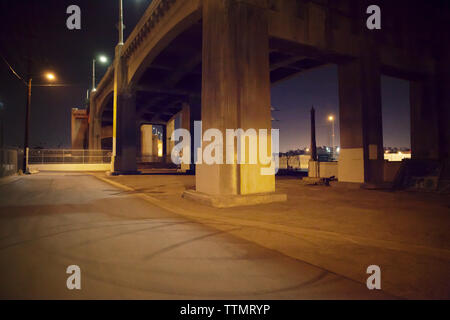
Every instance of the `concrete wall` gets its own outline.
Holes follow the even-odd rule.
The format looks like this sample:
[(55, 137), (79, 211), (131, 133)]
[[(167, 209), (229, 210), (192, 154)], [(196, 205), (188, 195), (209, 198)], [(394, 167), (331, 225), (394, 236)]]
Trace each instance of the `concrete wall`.
[(323, 178), (338, 177), (338, 162), (325, 162), (309, 161), (308, 176), (317, 178), (318, 177)]

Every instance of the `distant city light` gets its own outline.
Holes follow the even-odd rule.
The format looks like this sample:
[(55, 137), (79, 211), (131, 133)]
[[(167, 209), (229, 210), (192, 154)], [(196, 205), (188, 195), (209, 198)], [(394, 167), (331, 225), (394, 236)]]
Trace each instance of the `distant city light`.
[(329, 121), (334, 121), (334, 116), (330, 115), (328, 118)]

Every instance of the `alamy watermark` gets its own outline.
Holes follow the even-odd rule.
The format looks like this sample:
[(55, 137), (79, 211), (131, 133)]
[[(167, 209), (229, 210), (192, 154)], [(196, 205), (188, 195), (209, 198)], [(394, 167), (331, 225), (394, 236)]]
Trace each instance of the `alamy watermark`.
[(371, 265), (367, 267), (366, 273), (371, 275), (367, 278), (366, 285), (369, 290), (373, 290), (375, 289), (380, 290), (381, 288), (381, 270), (379, 266), (377, 265)]
[[(189, 130), (180, 128), (173, 131), (171, 138), (172, 141), (178, 142), (171, 151), (171, 158), (173, 163), (178, 164), (192, 164), (192, 158), (194, 158), (194, 164), (205, 164), (209, 165), (218, 164), (249, 164), (254, 165), (258, 164), (262, 166), (260, 170), (261, 175), (273, 175), (278, 172), (279, 164), (279, 129), (271, 129), (270, 134), (268, 129), (236, 129), (226, 129), (225, 135), (219, 129), (213, 128), (208, 129), (202, 134), (202, 121), (194, 121), (194, 157), (191, 157), (191, 134)], [(209, 142), (209, 144), (203, 147), (203, 142)]]
[[(76, 5), (71, 5), (67, 8), (66, 12), (69, 16), (66, 21), (66, 25), (69, 30), (81, 30), (81, 8)], [(366, 21), (366, 25), (369, 30), (381, 29), (381, 10), (379, 6), (375, 5), (370, 5), (365, 12), (370, 15)]]
[(71, 265), (67, 267), (66, 272), (66, 273), (71, 275), (67, 278), (66, 285), (69, 290), (81, 290), (81, 270), (79, 266), (77, 265)]

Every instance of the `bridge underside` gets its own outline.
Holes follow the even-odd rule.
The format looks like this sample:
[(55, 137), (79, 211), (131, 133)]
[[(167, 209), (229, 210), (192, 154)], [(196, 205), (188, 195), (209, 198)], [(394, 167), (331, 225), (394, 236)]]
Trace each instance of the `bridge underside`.
[[(448, 60), (448, 44), (434, 42), (427, 47), (415, 48), (418, 42), (413, 39), (436, 30), (427, 25), (428, 31), (409, 29), (410, 24), (407, 19), (402, 21), (404, 28), (395, 28), (395, 14), (386, 17), (386, 31), (370, 33), (359, 20), (364, 16), (355, 12), (363, 8), (364, 1), (354, 6), (352, 1), (335, 1), (325, 4), (314, 1), (271, 1), (273, 7), (256, 6), (253, 0), (232, 1), (227, 5), (218, 0), (203, 0), (197, 12), (186, 16), (198, 18), (159, 50), (145, 67), (140, 70), (138, 80), (126, 74), (138, 70), (144, 54), (137, 49), (146, 38), (135, 31), (136, 40), (127, 41), (125, 58), (116, 59), (114, 70), (117, 86), (117, 120), (116, 155), (113, 167), (115, 172), (136, 172), (136, 157), (143, 154), (142, 124), (158, 125), (163, 132), (159, 137), (163, 145), (163, 155), (169, 155), (174, 142), (169, 138), (177, 120), (180, 127), (193, 131), (193, 121), (202, 119), (203, 132), (210, 128), (217, 128), (223, 132), (227, 129), (271, 129), (270, 86), (306, 71), (332, 63), (338, 65), (341, 150), (339, 165), (339, 181), (370, 183), (383, 183), (383, 149), (380, 78), (382, 74), (401, 77), (411, 82), (411, 136), (413, 157), (425, 159), (449, 158), (449, 135), (444, 126), (448, 117), (450, 64)], [(275, 192), (274, 175), (260, 175), (261, 169), (267, 167), (259, 162), (254, 165), (212, 165), (200, 164), (196, 166), (196, 191), (211, 195), (245, 195)], [(171, 10), (169, 4), (154, 12), (166, 12), (167, 19), (160, 17), (161, 32), (182, 10), (182, 5), (194, 7), (199, 1), (162, 1), (154, 3), (172, 3), (175, 9)], [(110, 128), (113, 124), (113, 99), (106, 100), (101, 117), (102, 128)], [(104, 129), (105, 147), (112, 139), (112, 130)], [(412, 53), (436, 52), (439, 48), (443, 53), (433, 57), (424, 53), (423, 57)], [(147, 28), (146, 23), (140, 23), (137, 31)], [(400, 43), (390, 40), (408, 39)]]
[[(141, 125), (148, 124), (161, 126), (163, 130), (167, 130), (168, 124), (181, 114), (185, 105), (195, 109), (197, 114), (193, 120), (200, 120), (202, 81), (202, 21), (199, 21), (177, 37), (156, 57), (143, 74), (136, 87), (136, 105), (138, 158), (143, 156), (142, 135)], [(270, 83), (274, 84), (294, 77), (305, 71), (323, 66), (332, 61), (322, 61), (318, 58), (299, 53), (301, 47), (296, 47), (291, 44), (287, 46), (286, 42), (275, 38), (270, 38), (269, 46)], [(113, 101), (112, 95), (105, 103), (102, 115), (102, 125), (103, 131), (101, 144), (102, 148), (112, 149)], [(164, 147), (167, 151), (170, 156), (170, 147)], [(166, 139), (162, 143), (167, 144)]]

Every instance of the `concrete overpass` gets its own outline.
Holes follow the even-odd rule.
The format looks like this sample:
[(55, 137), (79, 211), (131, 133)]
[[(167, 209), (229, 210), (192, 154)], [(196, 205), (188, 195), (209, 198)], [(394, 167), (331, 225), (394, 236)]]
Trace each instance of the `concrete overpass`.
[[(144, 123), (162, 125), (168, 137), (167, 129), (176, 114), (182, 112), (182, 126), (192, 130), (193, 121), (202, 119), (204, 131), (209, 128), (226, 129), (271, 128), (270, 97), (271, 84), (285, 80), (307, 70), (331, 63), (338, 65), (339, 86), (341, 151), (339, 163), (339, 181), (377, 183), (382, 182), (384, 169), (380, 78), (382, 74), (410, 80), (412, 157), (424, 159), (448, 159), (450, 150), (449, 124), (450, 84), (449, 41), (442, 37), (445, 20), (449, 21), (449, 12), (427, 1), (411, 1), (318, 0), (153, 0), (143, 16), (125, 43), (116, 47), (116, 56), (113, 64), (102, 79), (90, 101), (89, 148), (101, 149), (102, 131), (104, 140), (112, 135), (115, 154), (112, 166), (115, 173), (135, 173), (139, 126)], [(261, 164), (253, 165), (198, 165), (196, 169), (196, 191), (211, 197), (229, 195), (271, 194), (275, 192), (275, 176), (260, 176), (259, 171)], [(378, 3), (382, 11), (382, 30), (366, 29), (367, 6)], [(166, 142), (165, 152), (171, 152)], [(406, 16), (405, 7), (410, 7)]]

